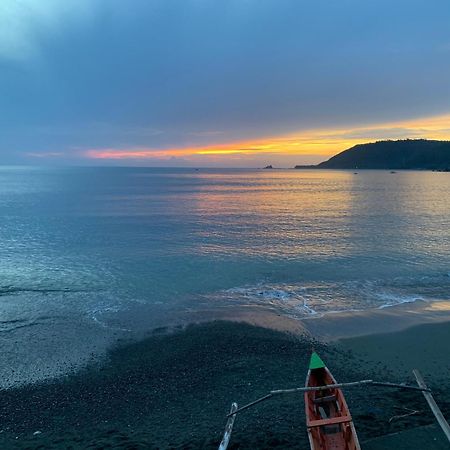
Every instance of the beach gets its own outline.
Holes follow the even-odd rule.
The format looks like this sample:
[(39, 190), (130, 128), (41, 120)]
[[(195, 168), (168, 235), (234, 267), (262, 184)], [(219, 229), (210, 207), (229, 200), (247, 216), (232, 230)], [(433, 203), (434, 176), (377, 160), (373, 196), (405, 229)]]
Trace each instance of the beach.
[[(195, 324), (169, 330), (159, 329), (137, 342), (122, 342), (101, 361), (95, 360), (83, 370), (52, 381), (0, 392), (1, 423), (0, 444), (1, 448), (97, 448), (212, 449), (218, 447), (232, 400), (243, 405), (264, 395), (273, 389), (290, 388), (304, 385), (309, 357), (312, 347), (322, 356), (339, 382), (369, 379), (415, 384), (411, 369), (418, 368), (433, 391), (445, 416), (450, 416), (450, 362), (441, 344), (450, 338), (450, 321), (417, 325), (394, 332), (331, 340), (316, 340), (305, 328), (303, 332), (281, 331), (241, 322), (218, 321)], [(395, 433), (413, 432), (437, 437), (428, 448), (446, 448), (439, 438), (440, 429), (433, 429), (434, 419), (420, 392), (373, 387), (348, 389), (346, 395), (363, 448), (384, 448), (395, 441)], [(239, 414), (236, 420), (230, 448), (281, 448), (308, 449), (302, 394), (292, 394), (277, 397)], [(412, 449), (420, 441), (416, 436), (406, 448)], [(418, 413), (398, 418), (412, 410)]]

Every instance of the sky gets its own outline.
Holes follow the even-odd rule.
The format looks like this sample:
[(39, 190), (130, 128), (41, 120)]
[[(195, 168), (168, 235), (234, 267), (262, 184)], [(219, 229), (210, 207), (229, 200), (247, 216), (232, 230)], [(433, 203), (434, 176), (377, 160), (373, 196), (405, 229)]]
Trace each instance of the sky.
[(446, 0), (114, 0), (0, 0), (0, 164), (123, 165), (214, 167), (257, 167), (269, 164), (280, 167), (316, 163), (353, 145), (383, 139), (421, 138), (450, 139), (450, 2)]

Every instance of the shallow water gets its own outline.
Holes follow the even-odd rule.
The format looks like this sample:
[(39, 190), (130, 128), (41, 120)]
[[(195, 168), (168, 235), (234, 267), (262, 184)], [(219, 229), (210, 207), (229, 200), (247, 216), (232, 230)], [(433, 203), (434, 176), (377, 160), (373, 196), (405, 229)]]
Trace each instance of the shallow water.
[(315, 317), (336, 311), (378, 308), (416, 300), (437, 301), (450, 299), (450, 178), (448, 173), (360, 171), (357, 175), (350, 171), (240, 170), (210, 170), (127, 168), (46, 168), (0, 167), (0, 337), (2, 348), (0, 376), (5, 386), (64, 373), (71, 367), (101, 353), (118, 338), (131, 337), (144, 330), (188, 320), (190, 314), (207, 309), (220, 318), (222, 310), (250, 305), (267, 306), (294, 318)]

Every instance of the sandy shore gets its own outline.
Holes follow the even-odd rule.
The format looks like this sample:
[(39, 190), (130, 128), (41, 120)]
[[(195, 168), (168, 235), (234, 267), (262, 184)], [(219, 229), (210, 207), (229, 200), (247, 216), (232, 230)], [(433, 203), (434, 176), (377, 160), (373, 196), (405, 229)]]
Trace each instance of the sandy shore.
[[(403, 310), (401, 331), (359, 336), (337, 340), (350, 317), (330, 317), (328, 323), (335, 333), (318, 333), (326, 328), (326, 319), (315, 319), (314, 327), (318, 335), (332, 339), (327, 342), (312, 338), (313, 328), (311, 323), (299, 328), (279, 317), (257, 317), (252, 321), (266, 327), (227, 321), (196, 324), (168, 333), (161, 330), (138, 342), (123, 343), (110, 352), (106, 361), (92, 363), (86, 370), (52, 382), (0, 392), (0, 448), (99, 448), (204, 449), (217, 448), (225, 422), (225, 415), (232, 401), (244, 404), (265, 394), (272, 389), (303, 386), (310, 351), (313, 344), (339, 381), (350, 381), (367, 378), (414, 383), (410, 369), (418, 367), (433, 390), (445, 415), (450, 416), (450, 359), (447, 348), (450, 337), (450, 322), (444, 321), (446, 312), (430, 311), (427, 324), (417, 325)], [(379, 389), (351, 389), (346, 394), (361, 441), (369, 444), (381, 436), (406, 430), (419, 430), (435, 421), (420, 393)], [(274, 448), (308, 449), (304, 420), (302, 396), (294, 395), (273, 399), (239, 415), (236, 421), (231, 449)], [(360, 322), (366, 320), (390, 330), (390, 322), (356, 315), (351, 330), (370, 328)], [(419, 411), (416, 415), (390, 420), (394, 417), (405, 414), (405, 408)], [(392, 311), (379, 310), (383, 317), (399, 315)], [(429, 448), (442, 448), (434, 441)], [(414, 449), (414, 438), (407, 448)], [(275, 331), (268, 326), (289, 331)]]
[(310, 335), (322, 340), (332, 341), (344, 338), (399, 331), (407, 329), (417, 325), (438, 323), (450, 321), (450, 301), (431, 302), (416, 301), (412, 303), (405, 303), (387, 308), (362, 311), (346, 312), (327, 315), (321, 318), (314, 318), (303, 320), (302, 323), (305, 329)]
[(217, 319), (236, 322), (243, 322), (257, 326), (299, 335), (308, 335), (315, 339), (330, 342), (345, 338), (390, 332), (400, 331), (416, 325), (450, 321), (450, 301), (427, 302), (418, 300), (410, 303), (405, 303), (385, 308), (332, 313), (322, 316), (313, 316), (309, 318), (299, 319), (279, 314), (277, 310), (268, 306), (248, 306), (244, 308), (227, 308), (195, 311), (185, 317), (185, 324), (210, 322)]

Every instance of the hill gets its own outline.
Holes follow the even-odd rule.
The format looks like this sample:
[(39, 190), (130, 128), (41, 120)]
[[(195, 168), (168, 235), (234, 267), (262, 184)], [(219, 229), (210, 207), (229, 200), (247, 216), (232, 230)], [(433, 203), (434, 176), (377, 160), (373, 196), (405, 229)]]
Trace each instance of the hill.
[(450, 141), (443, 141), (419, 139), (415, 140), (408, 139), (394, 141), (392, 140), (380, 141), (372, 143), (360, 144), (350, 148), (315, 166), (297, 166), (294, 168), (345, 169), (392, 169), (400, 170), (404, 169), (415, 170), (439, 170), (446, 171), (450, 170)]

